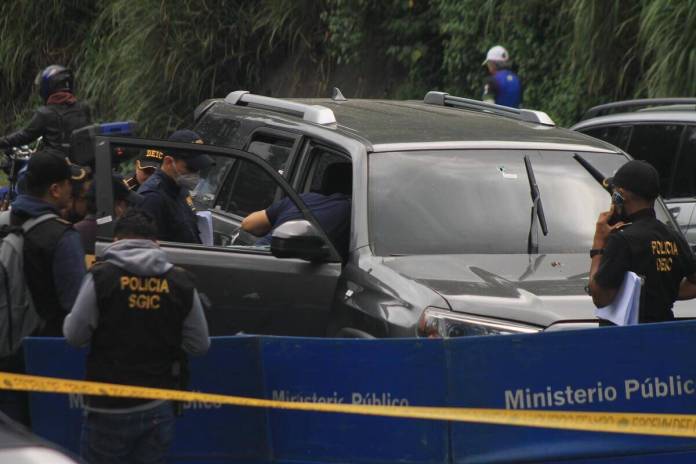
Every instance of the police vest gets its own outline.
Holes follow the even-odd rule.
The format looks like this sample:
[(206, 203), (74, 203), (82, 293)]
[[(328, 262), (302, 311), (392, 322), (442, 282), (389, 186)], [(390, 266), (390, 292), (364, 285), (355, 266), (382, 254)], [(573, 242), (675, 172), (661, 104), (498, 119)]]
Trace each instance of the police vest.
[[(139, 276), (132, 274), (109, 262), (97, 262), (90, 271), (93, 275), (99, 313), (98, 325), (92, 337), (90, 350), (87, 360), (86, 380), (134, 385), (157, 388), (182, 388), (186, 358), (181, 346), (183, 321), (190, 312), (193, 302), (194, 284), (188, 272), (175, 266), (163, 275)], [(124, 408), (143, 403), (149, 400), (90, 397), (87, 402), (90, 406), (108, 408)]]
[[(52, 336), (62, 336), (62, 323), (69, 309), (65, 309), (60, 305), (54, 279), (53, 267), (54, 257), (57, 245), (64, 233), (72, 227), (70, 223), (58, 218), (41, 223), (25, 235), (23, 253), (25, 278), (37, 312), (46, 323), (41, 335)], [(12, 222), (14, 223), (18, 218), (14, 216)]]

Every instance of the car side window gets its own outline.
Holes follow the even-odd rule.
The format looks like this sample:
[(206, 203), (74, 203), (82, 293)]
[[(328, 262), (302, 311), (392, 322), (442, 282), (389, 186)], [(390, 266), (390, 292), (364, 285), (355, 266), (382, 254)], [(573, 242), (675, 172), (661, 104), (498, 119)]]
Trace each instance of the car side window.
[(685, 130), (682, 148), (680, 153), (675, 171), (675, 176), (673, 186), (671, 193), (671, 197), (696, 197), (696, 126), (688, 126)]
[(294, 145), (294, 140), (265, 134), (255, 134), (252, 139), (247, 149), (248, 152), (253, 153), (259, 156), (271, 165), (278, 173), (287, 177), (287, 168)]
[[(225, 181), (218, 194), (215, 206), (226, 212), (243, 217), (255, 211), (267, 208), (279, 196), (279, 191), (275, 183), (262, 169), (255, 165), (246, 161), (240, 160), (230, 169)], [(257, 155), (270, 164), (279, 174), (287, 176), (287, 169), (296, 143), (292, 138), (263, 133), (256, 133), (252, 137), (247, 148), (249, 152)]]
[(322, 185), (327, 167), (332, 164), (350, 162), (349, 158), (332, 151), (318, 147), (311, 149), (310, 155), (311, 159), (308, 170), (303, 191), (308, 192), (322, 193)]
[(648, 125), (635, 125), (630, 142), (626, 151), (634, 158), (646, 161), (653, 165), (658, 171), (660, 178), (660, 194), (666, 197), (670, 198), (670, 190), (671, 176), (680, 142), (683, 126), (672, 124), (652, 124)]
[(235, 162), (218, 194), (215, 206), (226, 212), (244, 217), (253, 212), (267, 208), (275, 199), (278, 191), (278, 187), (274, 180), (261, 168), (257, 165), (245, 160), (240, 159)]
[(605, 141), (625, 151), (626, 149), (631, 132), (631, 126), (607, 126), (605, 127), (594, 128), (581, 131), (588, 135)]

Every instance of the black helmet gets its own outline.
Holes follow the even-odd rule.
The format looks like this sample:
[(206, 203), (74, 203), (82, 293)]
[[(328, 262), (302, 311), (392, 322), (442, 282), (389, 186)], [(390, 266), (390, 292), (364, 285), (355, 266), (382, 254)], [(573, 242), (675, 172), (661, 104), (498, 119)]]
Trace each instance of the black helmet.
[(39, 89), (39, 94), (44, 101), (47, 101), (50, 95), (60, 90), (64, 90), (73, 91), (73, 76), (71, 71), (66, 67), (59, 65), (52, 65), (47, 67), (37, 75), (35, 82)]

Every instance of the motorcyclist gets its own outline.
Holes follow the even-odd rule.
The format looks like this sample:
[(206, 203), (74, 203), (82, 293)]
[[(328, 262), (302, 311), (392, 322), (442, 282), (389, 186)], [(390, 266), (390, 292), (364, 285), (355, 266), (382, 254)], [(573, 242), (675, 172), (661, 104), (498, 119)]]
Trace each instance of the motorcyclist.
[(36, 109), (32, 118), (26, 127), (10, 134), (0, 137), (0, 149), (6, 149), (10, 147), (25, 145), (30, 143), (41, 137), (45, 146), (62, 151), (66, 156), (70, 157), (70, 143), (73, 130), (91, 124), (92, 120), (91, 110), (87, 104), (78, 101), (74, 93), (74, 81), (72, 72), (64, 66), (58, 65), (51, 65), (40, 72), (35, 81), (44, 104)]

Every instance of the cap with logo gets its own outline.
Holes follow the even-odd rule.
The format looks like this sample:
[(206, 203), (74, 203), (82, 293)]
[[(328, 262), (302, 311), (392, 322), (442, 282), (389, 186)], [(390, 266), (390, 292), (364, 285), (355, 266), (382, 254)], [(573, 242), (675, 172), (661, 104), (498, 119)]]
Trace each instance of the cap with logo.
[[(194, 171), (199, 171), (207, 168), (214, 164), (213, 160), (209, 155), (195, 151), (173, 150), (166, 154), (169, 154), (174, 158), (184, 160), (188, 168)], [(182, 130), (178, 130), (171, 134), (168, 139), (169, 141), (202, 144), (204, 143), (201, 136), (192, 130), (184, 129)]]
[(156, 150), (152, 149), (148, 149), (136, 162), (136, 168), (141, 170), (146, 169), (156, 169), (161, 166), (164, 155), (161, 151)]
[(499, 45), (496, 45), (488, 50), (486, 58), (481, 65), (486, 65), (489, 61), (492, 62), (499, 62), (497, 63), (506, 62), (509, 60), (509, 54), (507, 50), (503, 47)]
[(65, 180), (79, 181), (83, 179), (87, 176), (87, 172), (79, 166), (69, 162), (62, 152), (48, 150), (44, 150), (35, 153), (31, 156), (27, 164), (27, 182), (31, 184), (42, 185), (47, 185), (64, 181)]
[(639, 160), (631, 160), (620, 167), (616, 172), (614, 176), (606, 180), (609, 185), (615, 188), (620, 187), (649, 200), (655, 199), (659, 194), (659, 175), (656, 169), (652, 165), (647, 162)]

